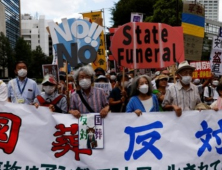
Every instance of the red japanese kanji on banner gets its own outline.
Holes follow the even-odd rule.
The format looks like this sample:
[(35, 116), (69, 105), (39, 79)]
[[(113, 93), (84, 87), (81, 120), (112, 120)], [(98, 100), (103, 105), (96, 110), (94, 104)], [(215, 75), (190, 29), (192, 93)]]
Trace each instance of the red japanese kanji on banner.
[(80, 160), (79, 154), (85, 154), (90, 155), (92, 154), (92, 150), (90, 149), (79, 149), (78, 136), (78, 124), (73, 124), (69, 127), (65, 127), (65, 125), (63, 124), (59, 124), (54, 127), (59, 131), (57, 131), (53, 134), (56, 138), (56, 142), (54, 142), (52, 143), (53, 147), (51, 149), (52, 151), (56, 151), (59, 150), (60, 152), (55, 153), (55, 157), (57, 158), (62, 156), (68, 152), (70, 150), (74, 152), (75, 154), (75, 160)]
[(11, 113), (4, 113), (0, 112), (0, 147), (4, 152), (5, 153), (9, 154), (13, 153), (14, 150), (16, 146), (18, 140), (20, 127), (21, 127), (21, 121), (20, 117), (17, 116)]
[(208, 61), (202, 61), (198, 62), (190, 62), (190, 65), (196, 68), (196, 69), (193, 73), (193, 74), (192, 78), (195, 79), (210, 78), (211, 78), (211, 73), (210, 62)]

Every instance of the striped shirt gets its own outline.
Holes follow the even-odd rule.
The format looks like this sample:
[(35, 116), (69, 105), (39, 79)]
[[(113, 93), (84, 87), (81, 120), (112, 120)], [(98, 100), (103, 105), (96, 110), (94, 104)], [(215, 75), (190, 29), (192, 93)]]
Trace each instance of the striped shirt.
[[(95, 113), (99, 113), (104, 107), (108, 105), (107, 95), (106, 97), (104, 90), (99, 88), (91, 87), (91, 88), (90, 92), (88, 96), (81, 90), (81, 92), (84, 98), (91, 108), (93, 109)], [(78, 94), (79, 93), (73, 92), (70, 99), (70, 110), (77, 110), (81, 113), (90, 113), (84, 104), (81, 100), (81, 99)]]
[(200, 103), (201, 103), (201, 101), (198, 89), (194, 84), (190, 83), (190, 87), (189, 88), (185, 90), (181, 84), (182, 83), (178, 82), (177, 83), (169, 87), (167, 90), (163, 101), (162, 104), (163, 108), (166, 105), (178, 105), (176, 106), (181, 107), (182, 110), (194, 110), (196, 105)]

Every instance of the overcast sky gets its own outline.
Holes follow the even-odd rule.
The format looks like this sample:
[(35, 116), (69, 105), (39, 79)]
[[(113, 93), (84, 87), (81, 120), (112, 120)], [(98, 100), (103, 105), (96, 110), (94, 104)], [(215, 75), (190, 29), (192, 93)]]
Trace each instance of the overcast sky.
[(41, 15), (45, 15), (46, 20), (47, 19), (51, 19), (60, 23), (61, 22), (61, 18), (77, 18), (81, 16), (82, 15), (78, 13), (81, 13), (93, 11), (97, 11), (103, 9), (104, 9), (105, 19), (106, 26), (109, 27), (113, 24), (110, 23), (110, 17), (111, 17), (109, 9), (113, 7), (115, 2), (118, 2), (118, 0), (21, 0), (21, 12), (22, 14), (27, 13), (33, 15), (31, 16), (36, 16), (36, 14)]
[[(110, 22), (110, 17), (111, 17), (109, 9), (113, 7), (115, 2), (117, 2), (120, 0), (21, 0), (21, 10), (22, 14), (27, 13), (33, 15), (31, 16), (36, 16), (36, 14), (41, 15), (45, 15), (46, 20), (47, 19), (51, 19), (60, 23), (61, 22), (61, 18), (77, 18), (81, 16), (79, 13), (94, 11), (104, 9), (106, 27), (110, 27), (112, 25)], [(220, 1), (220, 9), (219, 19), (222, 23), (222, 0), (218, 0)]]

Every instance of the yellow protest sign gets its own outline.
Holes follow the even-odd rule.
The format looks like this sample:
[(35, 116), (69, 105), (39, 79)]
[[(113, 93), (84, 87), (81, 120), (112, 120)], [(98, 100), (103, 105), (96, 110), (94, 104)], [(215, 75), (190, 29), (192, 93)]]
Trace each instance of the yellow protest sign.
[[(106, 56), (105, 45), (104, 34), (103, 31), (100, 35), (100, 44), (99, 48), (97, 52), (97, 56), (96, 60), (92, 63), (92, 66), (94, 70), (99, 67), (103, 68), (105, 71), (107, 68)], [(102, 26), (103, 26), (102, 11), (98, 11), (96, 12), (82, 13), (84, 19), (85, 18), (90, 18), (88, 19), (92, 22), (94, 22)]]

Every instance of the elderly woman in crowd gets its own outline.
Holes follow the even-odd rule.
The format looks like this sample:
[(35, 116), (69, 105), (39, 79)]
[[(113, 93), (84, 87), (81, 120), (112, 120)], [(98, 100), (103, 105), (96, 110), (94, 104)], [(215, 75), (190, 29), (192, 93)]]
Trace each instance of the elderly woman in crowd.
[(42, 88), (44, 92), (45, 93), (41, 93), (41, 95), (36, 96), (35, 100), (34, 98), (33, 106), (34, 104), (37, 109), (40, 106), (44, 106), (49, 107), (49, 109), (53, 112), (63, 113), (67, 113), (68, 110), (66, 97), (64, 95), (58, 94), (57, 87), (57, 82), (54, 76), (50, 74), (47, 74), (44, 78), (42, 84)]
[(92, 87), (92, 84), (94, 80), (95, 73), (91, 66), (84, 66), (75, 71), (74, 75), (74, 79), (79, 89), (76, 93), (72, 93), (70, 100), (70, 109), (69, 113), (70, 113), (77, 118), (78, 118), (82, 115), (79, 113), (100, 113), (101, 117), (105, 118), (109, 111), (109, 107), (107, 98), (103, 89)]
[(132, 96), (126, 108), (126, 112), (135, 112), (139, 117), (142, 113), (143, 112), (152, 112), (159, 111), (159, 105), (158, 100), (156, 95), (152, 94), (152, 86), (151, 81), (149, 77), (145, 75), (140, 75), (142, 76), (137, 77), (132, 84), (131, 91), (131, 96)]
[(168, 85), (168, 81), (169, 77), (166, 75), (162, 74), (158, 76), (157, 76), (155, 80), (156, 85), (156, 89), (153, 90), (153, 94), (156, 94), (157, 98), (158, 98), (160, 111), (164, 111), (163, 110), (161, 105), (165, 95), (167, 86)]

